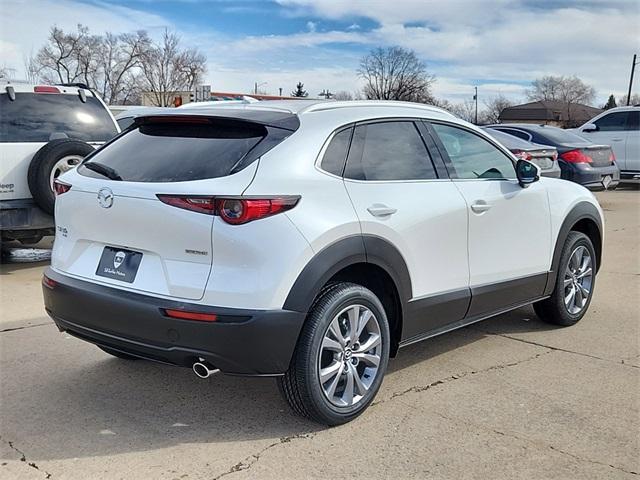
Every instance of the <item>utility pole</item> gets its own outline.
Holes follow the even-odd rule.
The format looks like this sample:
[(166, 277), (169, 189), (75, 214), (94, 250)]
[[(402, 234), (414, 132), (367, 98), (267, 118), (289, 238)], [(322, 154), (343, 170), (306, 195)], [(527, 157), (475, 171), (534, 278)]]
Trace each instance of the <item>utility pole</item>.
[(628, 106), (630, 105), (630, 101), (632, 88), (634, 73), (635, 67), (638, 62), (636, 61), (637, 55), (638, 54), (634, 54), (633, 59), (631, 72), (630, 77), (628, 92), (626, 105)]
[(475, 122), (474, 122), (477, 126), (478, 122), (478, 89), (476, 85), (474, 88), (475, 89), (475, 93), (473, 98), (475, 101)]

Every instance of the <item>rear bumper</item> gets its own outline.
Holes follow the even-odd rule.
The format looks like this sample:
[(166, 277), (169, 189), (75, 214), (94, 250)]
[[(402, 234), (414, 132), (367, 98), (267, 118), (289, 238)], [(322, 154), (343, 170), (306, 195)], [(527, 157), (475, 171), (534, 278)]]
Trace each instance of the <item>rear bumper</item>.
[(620, 177), (620, 181), (623, 183), (630, 183), (639, 184), (640, 182), (640, 171), (622, 171)]
[(604, 190), (603, 179), (608, 176), (612, 178), (608, 188), (616, 188), (620, 180), (620, 171), (618, 165), (611, 165), (600, 167), (594, 167), (587, 163), (571, 164), (564, 162), (561, 163), (562, 173), (562, 178), (573, 181), (593, 190)]
[[(147, 359), (180, 366), (190, 367), (199, 358), (203, 358), (225, 373), (243, 375), (279, 375), (287, 370), (305, 317), (304, 313), (283, 310), (263, 311), (204, 306), (172, 301), (107, 287), (71, 278), (47, 269), (45, 275), (56, 283), (53, 287), (43, 285), (45, 309), (60, 329), (83, 340)], [(163, 315), (161, 308), (191, 310), (217, 314), (218, 322), (204, 322), (171, 318)]]
[(17, 231), (40, 230), (53, 234), (54, 230), (54, 218), (44, 212), (30, 199), (20, 199), (18, 200), (4, 200), (0, 201), (0, 231)]

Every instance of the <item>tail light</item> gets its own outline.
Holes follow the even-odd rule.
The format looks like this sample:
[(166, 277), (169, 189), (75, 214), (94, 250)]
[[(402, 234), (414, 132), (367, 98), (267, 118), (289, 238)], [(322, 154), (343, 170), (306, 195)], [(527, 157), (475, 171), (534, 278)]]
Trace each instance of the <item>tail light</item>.
[(551, 156), (552, 160), (552, 161), (556, 161), (558, 158), (558, 153), (556, 150), (554, 153), (553, 151), (552, 158)]
[(53, 185), (54, 191), (56, 195), (57, 196), (61, 195), (67, 192), (71, 189), (72, 185), (62, 182), (58, 180), (55, 180)]
[(35, 86), (34, 89), (34, 93), (60, 93), (60, 91), (57, 87), (49, 86)]
[(560, 158), (570, 163), (592, 163), (593, 161), (591, 157), (587, 155), (579, 149), (576, 149), (565, 152), (560, 155)]
[(256, 198), (248, 197), (226, 197), (171, 195), (157, 195), (160, 201), (169, 205), (196, 212), (219, 216), (227, 223), (233, 225), (239, 225), (287, 211), (295, 207), (299, 200), (300, 196), (283, 196)]
[(615, 153), (614, 155), (613, 149), (610, 153), (609, 160), (611, 164), (614, 164), (616, 160)]
[(531, 160), (532, 156), (531, 154), (525, 151), (517, 149), (513, 149), (515, 150), (511, 150), (511, 151), (514, 155), (516, 158), (524, 160), (529, 161)]

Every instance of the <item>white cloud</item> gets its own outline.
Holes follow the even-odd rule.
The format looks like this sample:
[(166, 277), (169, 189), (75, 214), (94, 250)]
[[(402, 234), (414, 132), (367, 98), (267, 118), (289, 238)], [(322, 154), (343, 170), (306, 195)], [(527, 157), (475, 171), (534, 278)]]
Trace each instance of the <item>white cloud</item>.
[[(231, 35), (209, 30), (193, 30), (186, 25), (181, 32), (185, 45), (199, 47), (209, 58), (207, 81), (217, 90), (249, 91), (254, 82), (268, 82), (266, 89), (275, 94), (280, 86), (288, 93), (299, 80), (312, 95), (324, 89), (354, 91), (361, 85), (356, 73), (360, 56), (371, 47), (397, 45), (415, 50), (438, 78), (433, 92), (452, 101), (470, 97), (474, 85), (479, 85), (482, 96), (503, 94), (513, 99), (522, 98), (524, 90), (531, 80), (543, 75), (576, 75), (597, 89), (600, 102), (611, 93), (620, 95), (626, 92), (631, 57), (639, 44), (640, 2), (616, 0), (599, 3), (586, 0), (535, 3), (527, 0), (494, 0), (490, 2), (469, 0), (395, 0), (279, 0), (287, 15), (314, 18), (306, 23), (306, 31), (284, 35)], [(85, 3), (78, 0), (32, 0), (27, 4), (14, 0), (4, 0), (0, 29), (0, 64), (22, 71), (23, 57), (43, 45), (52, 23), (66, 30), (73, 30), (79, 21), (96, 33), (107, 31), (121, 32), (145, 29), (154, 34), (166, 26), (176, 29), (172, 21), (154, 13), (106, 3)], [(344, 30), (319, 30), (323, 19), (346, 21)], [(377, 26), (371, 29), (363, 29), (359, 17), (373, 20)], [(139, 6), (152, 12), (153, 1)]]

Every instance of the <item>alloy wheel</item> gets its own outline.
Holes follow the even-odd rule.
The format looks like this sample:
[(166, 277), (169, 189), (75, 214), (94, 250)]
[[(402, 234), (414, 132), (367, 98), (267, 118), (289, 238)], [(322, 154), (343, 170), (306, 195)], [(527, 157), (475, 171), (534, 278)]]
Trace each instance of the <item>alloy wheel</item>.
[(362, 305), (351, 305), (341, 311), (333, 318), (324, 334), (318, 358), (318, 376), (325, 397), (334, 405), (340, 407), (346, 407), (354, 405), (362, 400), (371, 387), (378, 374), (382, 351), (382, 339), (380, 326), (377, 318), (370, 309)]
[(70, 155), (63, 157), (56, 162), (53, 167), (50, 174), (50, 187), (53, 192), (54, 189), (54, 183), (57, 178), (64, 173), (76, 167), (80, 164), (83, 159), (83, 157), (76, 155)]
[(571, 254), (565, 271), (564, 284), (564, 300), (565, 306), (568, 312), (573, 315), (579, 314), (585, 307), (591, 294), (593, 279), (593, 264), (590, 252), (585, 246), (580, 245), (575, 248)]

